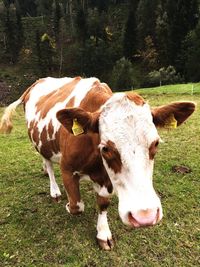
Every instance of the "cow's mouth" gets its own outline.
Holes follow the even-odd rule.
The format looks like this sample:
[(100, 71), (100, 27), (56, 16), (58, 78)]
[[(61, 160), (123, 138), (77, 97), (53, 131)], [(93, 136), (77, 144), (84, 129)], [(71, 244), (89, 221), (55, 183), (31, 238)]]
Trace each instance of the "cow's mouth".
[(131, 226), (135, 228), (151, 226), (155, 225), (160, 219), (160, 213), (159, 209), (154, 210), (150, 210), (146, 209), (148, 210), (140, 211), (135, 213), (129, 212), (128, 215), (128, 221), (130, 225)]

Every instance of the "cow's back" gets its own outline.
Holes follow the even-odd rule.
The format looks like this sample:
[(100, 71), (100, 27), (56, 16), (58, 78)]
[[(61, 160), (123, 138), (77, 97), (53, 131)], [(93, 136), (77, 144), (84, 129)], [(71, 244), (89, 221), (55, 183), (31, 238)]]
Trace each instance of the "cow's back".
[(102, 84), (97, 78), (92, 78), (82, 79), (81, 77), (71, 78), (49, 78), (40, 79), (31, 89), (24, 99), (25, 113), (28, 129), (28, 133), (31, 140), (35, 147), (42, 156), (53, 161), (58, 162), (60, 159), (60, 130), (61, 126), (56, 117), (57, 111), (67, 107), (80, 107), (92, 112), (100, 108), (100, 107), (105, 101), (102, 95), (107, 94), (112, 94), (111, 90), (106, 84)]

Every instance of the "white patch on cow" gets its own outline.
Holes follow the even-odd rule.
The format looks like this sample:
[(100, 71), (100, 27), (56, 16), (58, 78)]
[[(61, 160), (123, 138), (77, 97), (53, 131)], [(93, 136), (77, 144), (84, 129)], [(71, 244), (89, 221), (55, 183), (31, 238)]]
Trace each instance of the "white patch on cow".
[(85, 206), (83, 202), (81, 201), (82, 202), (77, 202), (77, 206), (79, 207), (79, 211), (82, 212), (84, 212), (84, 208)]
[(141, 106), (131, 102), (124, 93), (119, 93), (112, 96), (103, 106), (99, 121), (99, 125), (101, 142), (100, 148), (110, 140), (114, 143), (120, 155), (122, 163), (122, 168), (120, 173), (115, 173), (107, 164), (105, 159), (102, 160), (113, 185), (115, 191), (118, 195), (119, 199), (119, 213), (124, 223), (129, 224), (128, 217), (129, 212), (134, 213), (140, 210), (154, 209), (162, 211), (160, 200), (154, 190), (152, 182), (153, 166), (153, 160), (149, 160), (149, 148), (152, 142), (160, 138), (154, 124), (149, 105), (145, 104)]
[(60, 152), (56, 153), (53, 152), (53, 154), (51, 158), (51, 161), (57, 163), (59, 163), (62, 155)]
[(67, 203), (66, 206), (66, 211), (69, 213), (71, 213), (69, 207), (69, 203)]
[(109, 193), (107, 188), (104, 186), (100, 186), (99, 184), (95, 183), (94, 183), (93, 187), (95, 191), (99, 196), (104, 197), (110, 197), (111, 194)]
[(81, 172), (82, 171), (74, 171), (73, 174), (75, 177), (76, 175), (80, 177), (80, 181), (82, 182), (83, 181), (87, 181), (91, 182), (90, 176)]
[(75, 96), (75, 100), (74, 107), (78, 107), (83, 99), (84, 99), (85, 95), (89, 92), (95, 82), (100, 81), (96, 78), (86, 78), (88, 79), (83, 79), (79, 81), (79, 82), (76, 86), (73, 93), (73, 96)]
[[(66, 78), (68, 77), (62, 78), (56, 78), (46, 77), (43, 82), (39, 83), (38, 83), (32, 88), (28, 102), (26, 104), (26, 119), (28, 123), (28, 127), (29, 127), (29, 123), (33, 120), (38, 120), (35, 118), (36, 112), (36, 105), (40, 97), (44, 96), (59, 88), (68, 83), (72, 81), (75, 78)], [(39, 113), (37, 117), (39, 117), (40, 114)]]
[[(79, 207), (78, 211), (80, 212), (84, 212), (84, 208), (85, 206), (82, 200), (81, 202), (77, 202), (77, 204), (75, 204)], [(68, 213), (72, 213), (70, 211), (69, 205), (70, 207), (70, 203), (67, 203), (66, 205), (66, 209)]]
[(112, 235), (110, 230), (109, 227), (107, 219), (107, 213), (106, 211), (102, 211), (98, 216), (97, 227), (97, 238), (99, 239), (107, 242), (107, 240), (111, 240), (112, 239)]
[(79, 181), (91, 181), (90, 176), (89, 175), (81, 174), (80, 173), (81, 180)]
[(37, 103), (42, 96), (46, 95), (68, 83), (72, 81), (75, 78), (65, 78), (59, 79), (49, 77), (45, 79), (44, 78), (44, 82), (36, 84), (34, 88), (31, 91), (29, 100), (26, 105), (26, 119), (28, 123), (28, 128), (31, 121), (34, 120), (38, 122), (37, 126), (40, 134), (45, 127), (52, 121), (54, 131), (52, 137), (47, 136), (48, 141), (55, 139), (55, 135), (59, 128), (61, 124), (56, 118), (56, 114), (59, 110), (64, 109), (71, 98), (75, 97), (75, 102), (74, 107), (77, 107), (91, 88), (94, 82), (99, 81), (99, 80), (95, 78), (81, 79), (77, 84), (74, 89), (68, 97), (62, 102), (56, 103), (49, 111), (44, 119), (40, 119), (40, 112), (38, 112), (36, 107)]
[(52, 198), (57, 198), (61, 196), (61, 193), (59, 188), (56, 182), (53, 169), (53, 165), (52, 164), (49, 160), (43, 159), (43, 164), (45, 164), (47, 173), (48, 173), (50, 181), (50, 194)]

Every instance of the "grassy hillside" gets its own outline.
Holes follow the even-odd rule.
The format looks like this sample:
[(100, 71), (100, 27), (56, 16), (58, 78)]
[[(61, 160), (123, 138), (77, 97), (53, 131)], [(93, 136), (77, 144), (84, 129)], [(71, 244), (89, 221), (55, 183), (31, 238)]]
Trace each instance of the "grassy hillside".
[[(164, 142), (160, 145), (158, 154), (155, 159), (154, 180), (154, 185), (161, 197), (164, 213), (164, 217), (161, 223), (155, 227), (132, 230), (123, 225), (119, 218), (117, 210), (117, 198), (113, 197), (112, 203), (109, 209), (108, 218), (116, 244), (112, 251), (108, 252), (101, 251), (95, 241), (96, 231), (97, 211), (95, 197), (92, 188), (92, 184), (86, 182), (82, 183), (81, 191), (86, 207), (85, 213), (80, 216), (71, 216), (65, 211), (66, 197), (63, 189), (58, 167), (56, 167), (56, 176), (62, 190), (62, 200), (59, 204), (52, 201), (49, 194), (49, 180), (41, 173), (41, 159), (28, 140), (22, 109), (19, 109), (14, 121), (14, 129), (11, 135), (0, 135), (0, 249), (0, 266), (59, 266), (74, 267), (79, 266), (104, 267), (150, 266), (154, 267), (165, 266), (200, 266), (199, 255), (199, 227), (200, 223), (199, 204), (199, 173), (200, 129), (199, 125), (200, 111), (200, 98), (196, 91), (192, 96), (190, 92), (191, 85), (187, 85), (185, 94), (179, 92), (184, 89), (180, 85), (159, 88), (138, 90), (154, 107), (173, 101), (188, 100), (195, 101), (198, 105), (196, 111), (186, 124), (172, 131), (161, 130), (160, 134)], [(191, 168), (191, 172), (186, 174), (179, 174), (172, 171), (173, 165), (183, 165)]]

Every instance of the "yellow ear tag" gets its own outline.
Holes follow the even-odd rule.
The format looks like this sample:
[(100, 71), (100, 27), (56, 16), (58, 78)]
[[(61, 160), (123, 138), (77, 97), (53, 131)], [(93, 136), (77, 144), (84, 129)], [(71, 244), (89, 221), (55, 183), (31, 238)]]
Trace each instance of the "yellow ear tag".
[(168, 129), (177, 128), (177, 121), (172, 113), (171, 115), (166, 121), (164, 127)]
[(78, 122), (77, 119), (73, 119), (73, 122), (72, 131), (75, 137), (76, 136), (77, 136), (83, 133), (84, 133), (84, 131), (82, 127)]

